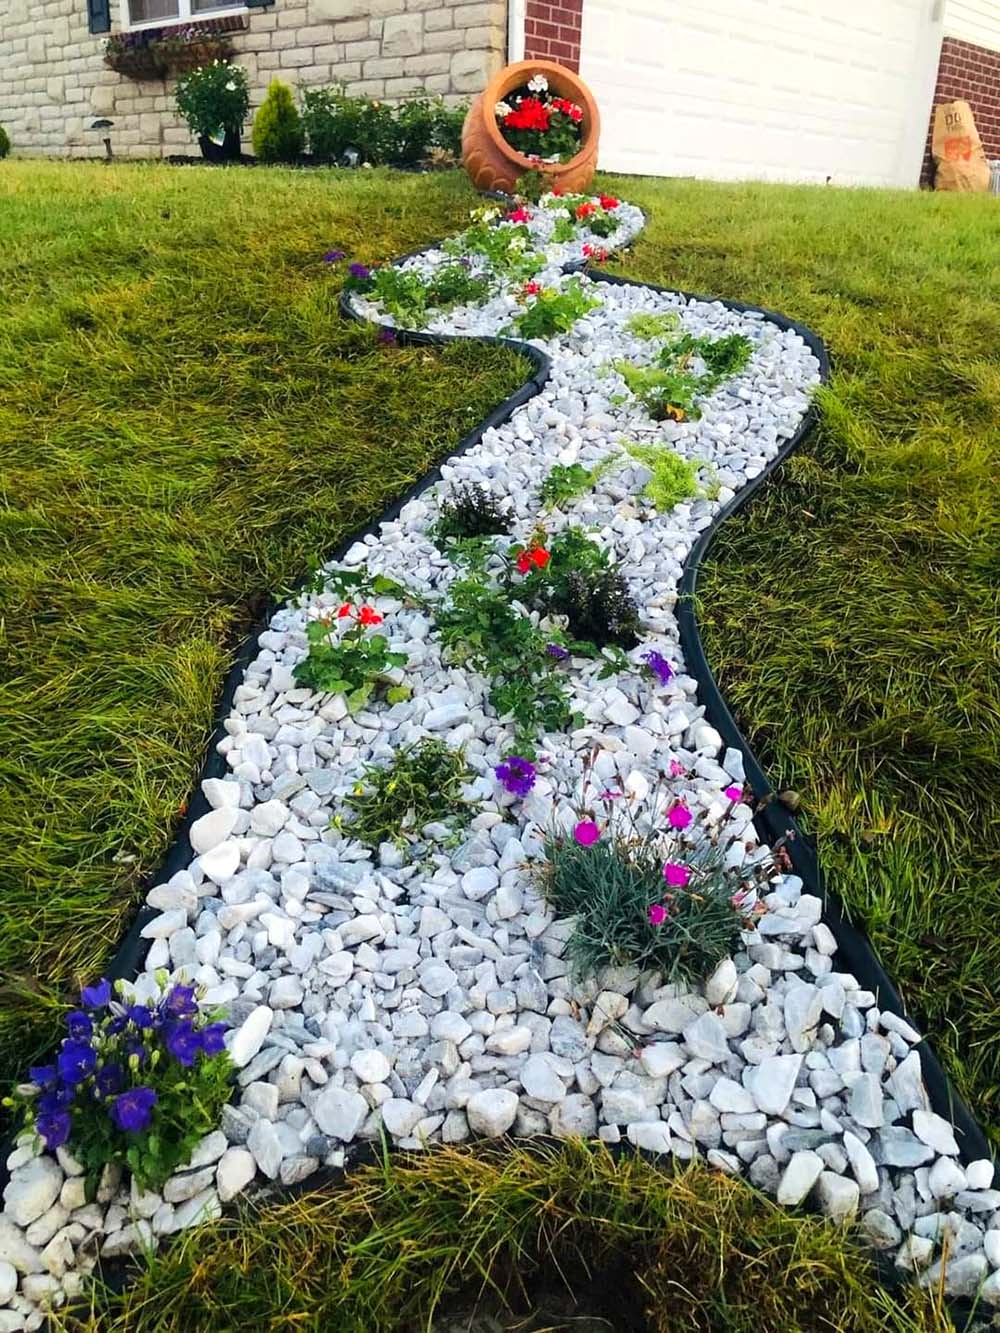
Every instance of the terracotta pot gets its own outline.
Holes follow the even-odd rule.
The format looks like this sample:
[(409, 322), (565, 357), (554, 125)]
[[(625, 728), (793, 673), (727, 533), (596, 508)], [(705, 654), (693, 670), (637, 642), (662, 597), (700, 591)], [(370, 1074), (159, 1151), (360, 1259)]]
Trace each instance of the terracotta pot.
[[(508, 65), (496, 74), (470, 108), (463, 127), (462, 138), (463, 164), (477, 189), (511, 191), (519, 178), (528, 172), (541, 171), (552, 184), (572, 193), (585, 190), (595, 174), (600, 128), (600, 116), (595, 99), (578, 75), (554, 62), (543, 60), (527, 60)], [(504, 139), (497, 124), (494, 108), (508, 93), (525, 84), (536, 73), (542, 73), (548, 81), (550, 90), (577, 103), (583, 110), (580, 151), (569, 160), (561, 163), (539, 163), (512, 148)]]

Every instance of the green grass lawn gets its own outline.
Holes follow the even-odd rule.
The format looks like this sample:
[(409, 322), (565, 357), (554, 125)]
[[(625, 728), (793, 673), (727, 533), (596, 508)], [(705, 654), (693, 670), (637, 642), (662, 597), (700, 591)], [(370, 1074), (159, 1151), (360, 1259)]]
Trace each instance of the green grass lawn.
[[(82, 166), (7, 161), (0, 170), (0, 433), (4, 490), (0, 822), (0, 1057), (9, 1078), (50, 1041), (57, 1007), (106, 962), (166, 844), (202, 753), (228, 656), (264, 594), (283, 590), (321, 552), (378, 511), (524, 377), (517, 357), (470, 344), (439, 353), (377, 349), (368, 332), (337, 320), (336, 282), (319, 257), (335, 245), (366, 261), (390, 256), (457, 228), (474, 197), (460, 177)], [(603, 184), (645, 207), (651, 225), (622, 267), (629, 276), (767, 305), (810, 324), (827, 342), (835, 365), (819, 431), (717, 544), (701, 585), (708, 655), (772, 777), (799, 790), (831, 881), (859, 918), (983, 1124), (996, 1125), (1000, 1090), (997, 888), (1000, 878), (1000, 672), (998, 660), (1000, 317), (996, 286), (997, 203), (991, 199), (605, 178)]]

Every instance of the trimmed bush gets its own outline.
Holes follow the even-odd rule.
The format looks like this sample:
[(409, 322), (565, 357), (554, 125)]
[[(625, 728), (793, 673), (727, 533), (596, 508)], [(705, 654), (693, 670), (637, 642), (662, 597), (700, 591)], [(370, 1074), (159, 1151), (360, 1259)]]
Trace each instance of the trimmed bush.
[(295, 163), (303, 151), (304, 133), (300, 115), (295, 105), (290, 87), (276, 79), (271, 81), (268, 91), (254, 118), (252, 136), (254, 153), (262, 162), (273, 163), (278, 162)]
[(11, 145), (9, 136), (4, 128), (0, 125), (0, 161), (9, 154)]
[(435, 150), (458, 157), (460, 150), (461, 129), (466, 110), (465, 105), (449, 109), (441, 99), (413, 98), (394, 106), (379, 101), (349, 96), (340, 85), (329, 88), (309, 89), (304, 93), (302, 119), (310, 151), (320, 161), (338, 163), (350, 149), (357, 152), (359, 161), (378, 165), (388, 163), (413, 165), (427, 158)]

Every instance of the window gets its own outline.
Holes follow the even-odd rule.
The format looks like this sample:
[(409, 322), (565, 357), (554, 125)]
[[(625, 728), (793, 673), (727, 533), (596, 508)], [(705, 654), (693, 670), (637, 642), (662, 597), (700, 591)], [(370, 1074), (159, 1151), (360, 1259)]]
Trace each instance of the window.
[(247, 0), (122, 0), (122, 27), (133, 29), (198, 19), (244, 9)]

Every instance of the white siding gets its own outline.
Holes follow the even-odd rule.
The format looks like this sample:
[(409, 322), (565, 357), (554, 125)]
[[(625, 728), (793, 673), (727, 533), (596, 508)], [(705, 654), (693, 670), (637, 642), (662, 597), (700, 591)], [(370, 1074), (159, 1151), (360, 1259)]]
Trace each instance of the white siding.
[(916, 187), (941, 44), (941, 0), (678, 0), (584, 0), (581, 70), (602, 108), (602, 167), (643, 174), (699, 176), (722, 179), (770, 179)]
[(944, 19), (944, 35), (960, 39), (994, 51), (1000, 51), (1000, 0), (946, 0)]

